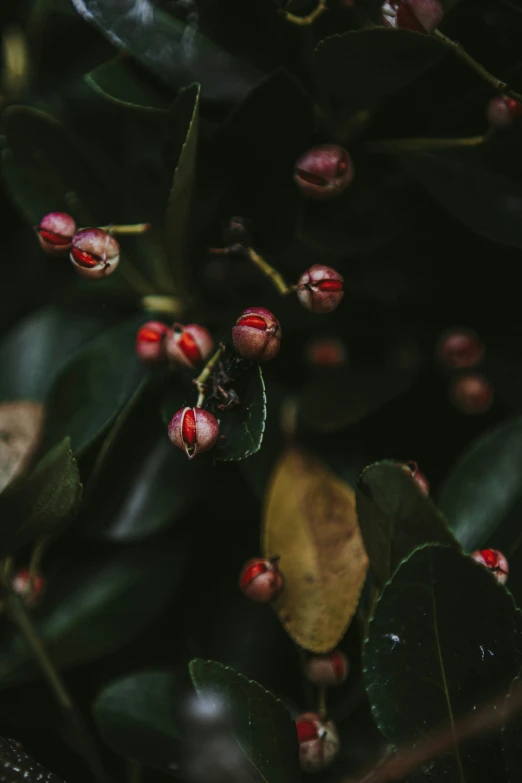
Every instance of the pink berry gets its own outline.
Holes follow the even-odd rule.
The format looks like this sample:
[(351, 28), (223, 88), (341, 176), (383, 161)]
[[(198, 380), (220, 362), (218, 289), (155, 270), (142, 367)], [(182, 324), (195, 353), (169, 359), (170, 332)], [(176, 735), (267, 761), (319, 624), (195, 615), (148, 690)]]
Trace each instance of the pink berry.
[(414, 482), (424, 495), (429, 495), (430, 490), (430, 486), (428, 481), (424, 474), (419, 469), (417, 463), (413, 461), (400, 463), (404, 470), (412, 477)]
[(155, 321), (150, 321), (141, 326), (136, 335), (136, 351), (138, 356), (142, 361), (150, 363), (157, 363), (166, 359), (166, 339), (171, 333), (171, 329), (166, 324)]
[(439, 25), (443, 17), (443, 8), (440, 0), (385, 0), (381, 10), (381, 18), (384, 26), (424, 33), (432, 33)]
[(509, 566), (505, 557), (500, 551), (492, 549), (484, 549), (474, 551), (471, 556), (474, 560), (487, 568), (492, 572), (496, 579), (501, 584), (505, 584), (507, 580), (509, 572)]
[(455, 329), (445, 332), (440, 338), (437, 347), (437, 354), (440, 361), (447, 369), (453, 370), (468, 369), (473, 367), (480, 363), (484, 356), (484, 346), (477, 336), (472, 330), (466, 329)]
[(514, 99), (507, 96), (500, 95), (493, 98), (489, 101), (487, 108), (487, 117), (490, 125), (497, 128), (501, 128), (509, 126), (515, 118), (522, 114), (522, 104)]
[(320, 264), (315, 264), (302, 274), (297, 283), (297, 295), (300, 302), (306, 309), (318, 314), (326, 314), (331, 312), (338, 306), (344, 295), (343, 286), (343, 277), (333, 268)]
[(40, 600), (45, 590), (46, 584), (45, 580), (40, 574), (34, 574), (31, 580), (29, 569), (25, 568), (19, 570), (14, 576), (12, 580), (12, 588), (15, 593), (21, 597), (28, 606), (35, 606)]
[(100, 228), (86, 228), (79, 231), (73, 236), (70, 259), (74, 267), (80, 276), (90, 279), (101, 279), (113, 273), (118, 265), (120, 257), (120, 247), (118, 242), (112, 235)]
[(332, 144), (326, 144), (309, 149), (295, 162), (294, 173), (294, 179), (303, 194), (309, 198), (316, 200), (324, 200), (338, 196), (349, 186), (353, 178), (353, 164), (349, 153), (342, 147)]
[(345, 363), (346, 357), (346, 353), (344, 345), (340, 340), (333, 338), (317, 338), (309, 343), (306, 349), (306, 358), (311, 365), (318, 368), (332, 368), (341, 366)]
[(339, 752), (339, 737), (334, 723), (330, 720), (323, 720), (319, 714), (310, 711), (299, 716), (296, 720), (299, 748), (299, 757), (301, 768), (307, 772), (314, 772), (319, 771), (329, 766)]
[(209, 412), (197, 407), (193, 408), (185, 407), (177, 412), (169, 423), (168, 432), (169, 438), (175, 446), (185, 451), (189, 459), (193, 459), (198, 454), (209, 450), (214, 446), (219, 436), (219, 424), (216, 418)]
[(176, 364), (193, 368), (200, 362), (206, 360), (211, 354), (214, 347), (213, 339), (210, 333), (206, 328), (196, 324), (183, 325), (176, 322), (172, 328), (171, 332), (166, 341), (166, 351), (169, 359)]
[(241, 572), (239, 582), (242, 592), (250, 599), (260, 603), (266, 603), (274, 601), (281, 593), (284, 587), (284, 577), (278, 567), (277, 559), (270, 560), (259, 558), (255, 558), (246, 562)]
[(267, 361), (273, 359), (279, 351), (282, 332), (279, 322), (269, 310), (261, 307), (251, 307), (243, 311), (232, 330), (233, 341), (236, 352), (243, 358), (261, 361)]
[(327, 686), (338, 685), (344, 682), (347, 676), (349, 667), (347, 659), (343, 652), (337, 649), (328, 654), (311, 656), (306, 663), (306, 675), (309, 680), (316, 685), (322, 687)]
[(54, 256), (62, 256), (67, 254), (71, 247), (73, 237), (76, 232), (76, 224), (73, 218), (69, 214), (60, 212), (51, 212), (44, 216), (39, 225), (35, 227), (41, 247), (47, 255)]
[(493, 402), (494, 394), (493, 388), (489, 381), (482, 375), (469, 373), (459, 376), (453, 381), (450, 387), (450, 398), (455, 406), (463, 413), (473, 415), (481, 414), (487, 411)]

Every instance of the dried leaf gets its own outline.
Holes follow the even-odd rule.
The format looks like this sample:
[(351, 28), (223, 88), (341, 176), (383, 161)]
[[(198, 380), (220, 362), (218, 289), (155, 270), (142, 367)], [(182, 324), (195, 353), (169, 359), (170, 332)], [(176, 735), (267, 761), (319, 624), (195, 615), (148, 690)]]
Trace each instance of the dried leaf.
[(44, 412), (43, 405), (34, 402), (24, 401), (14, 401), (0, 404), (0, 493), (27, 469), (39, 443), (42, 428)]
[(280, 556), (280, 567), (285, 576), (285, 589), (274, 605), (282, 623), (289, 634), (300, 646), (317, 653), (326, 652), (335, 647), (344, 634), (355, 612), (368, 567), (368, 561), (357, 521), (354, 491), (314, 457), (295, 449), (290, 449), (285, 453), (275, 469), (268, 492), (264, 520), (263, 547), (266, 558)]

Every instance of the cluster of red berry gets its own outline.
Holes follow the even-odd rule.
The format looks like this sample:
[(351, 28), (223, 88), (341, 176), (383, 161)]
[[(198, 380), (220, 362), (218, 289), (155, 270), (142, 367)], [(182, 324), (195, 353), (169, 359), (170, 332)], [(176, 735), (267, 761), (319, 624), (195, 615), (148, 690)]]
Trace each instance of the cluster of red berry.
[(485, 413), (491, 406), (494, 396), (493, 386), (485, 376), (475, 371), (471, 372), (483, 360), (485, 353), (484, 345), (473, 331), (469, 329), (453, 329), (444, 333), (439, 339), (437, 347), (437, 356), (440, 363), (445, 369), (456, 373), (449, 383), (449, 397), (455, 407), (463, 413), (473, 415)]

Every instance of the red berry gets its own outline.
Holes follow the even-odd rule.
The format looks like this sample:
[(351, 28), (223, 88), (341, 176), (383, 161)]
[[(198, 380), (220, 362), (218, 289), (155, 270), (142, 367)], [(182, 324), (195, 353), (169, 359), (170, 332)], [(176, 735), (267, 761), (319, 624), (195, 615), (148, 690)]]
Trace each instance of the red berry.
[(40, 574), (34, 574), (31, 580), (29, 569), (25, 568), (19, 570), (14, 576), (12, 580), (12, 588), (15, 593), (21, 597), (28, 606), (35, 606), (40, 600), (45, 590), (46, 584), (45, 580)]
[(348, 662), (346, 657), (341, 650), (334, 650), (333, 652), (323, 655), (314, 655), (309, 658), (306, 664), (306, 675), (309, 680), (316, 685), (321, 686), (329, 686), (341, 684), (345, 681), (348, 673)]
[(185, 451), (189, 459), (193, 459), (196, 455), (212, 448), (215, 444), (219, 435), (219, 424), (216, 418), (210, 413), (200, 408), (193, 408), (185, 407), (177, 412), (170, 422), (168, 429), (169, 438), (175, 446)]
[(39, 240), (40, 245), (46, 254), (53, 256), (65, 256), (71, 247), (73, 237), (76, 231), (76, 224), (73, 218), (69, 214), (60, 212), (52, 212), (44, 216), (39, 225), (35, 227)]
[(341, 366), (345, 363), (346, 357), (346, 352), (343, 344), (340, 340), (333, 338), (317, 338), (309, 343), (306, 349), (306, 357), (309, 363), (315, 367), (320, 368), (332, 368)]
[(353, 165), (351, 157), (345, 149), (337, 145), (331, 144), (326, 144), (312, 148), (303, 154), (297, 161), (294, 168), (294, 179), (303, 194), (309, 198), (317, 200), (329, 199), (340, 195), (349, 185), (353, 178)]
[(330, 720), (323, 720), (318, 713), (309, 712), (301, 715), (296, 719), (296, 724), (299, 746), (299, 756), (301, 767), (305, 772), (315, 772), (326, 768), (335, 758), (339, 750), (339, 737), (334, 723)]
[(487, 117), (489, 122), (493, 127), (500, 128), (509, 126), (515, 118), (522, 114), (522, 104), (514, 99), (507, 96), (500, 95), (495, 97), (489, 101), (487, 108)]
[(141, 326), (137, 333), (136, 340), (136, 349), (138, 357), (145, 362), (154, 363), (163, 361), (166, 357), (166, 339), (171, 333), (171, 329), (166, 324), (156, 321), (150, 321)]
[(304, 307), (314, 313), (325, 314), (332, 312), (339, 304), (344, 295), (343, 288), (343, 277), (333, 268), (320, 264), (315, 264), (302, 274), (297, 283), (297, 295), (299, 300)]
[(256, 558), (246, 562), (241, 572), (239, 582), (242, 592), (249, 598), (257, 602), (264, 603), (274, 601), (281, 593), (284, 587), (284, 577), (278, 567), (277, 560), (269, 560), (260, 558)]
[(279, 322), (269, 310), (261, 307), (251, 307), (243, 311), (232, 330), (232, 336), (236, 352), (243, 358), (264, 361), (273, 359), (279, 351), (282, 332)]
[(102, 229), (96, 228), (87, 228), (79, 231), (73, 236), (70, 259), (74, 267), (80, 276), (91, 279), (100, 279), (113, 273), (118, 265), (120, 257), (120, 247), (118, 241), (110, 234)]
[(206, 328), (196, 324), (192, 324), (184, 325), (175, 323), (169, 336), (166, 342), (166, 350), (168, 358), (172, 361), (177, 364), (194, 368), (198, 363), (207, 359), (211, 354), (214, 347), (213, 339), (210, 333)]
[(509, 572), (509, 566), (505, 557), (500, 551), (492, 549), (484, 549), (482, 550), (477, 550), (470, 555), (474, 560), (490, 570), (500, 584), (505, 584), (507, 580)]
[(381, 18), (384, 26), (424, 33), (431, 33), (437, 28), (443, 17), (443, 8), (440, 0), (385, 0), (381, 10)]
[(478, 337), (472, 330), (466, 329), (454, 329), (446, 332), (440, 337), (437, 347), (437, 354), (440, 361), (447, 369), (455, 370), (472, 368), (481, 362), (484, 356), (484, 347)]
[(472, 415), (481, 414), (487, 411), (493, 402), (494, 394), (493, 388), (489, 381), (483, 376), (478, 374), (465, 374), (455, 378), (450, 387), (450, 397), (454, 405), (463, 413)]
[(424, 474), (419, 469), (417, 463), (413, 461), (408, 461), (410, 462), (399, 463), (408, 474), (412, 477), (414, 482), (424, 495), (429, 495), (430, 490), (430, 486), (428, 481)]

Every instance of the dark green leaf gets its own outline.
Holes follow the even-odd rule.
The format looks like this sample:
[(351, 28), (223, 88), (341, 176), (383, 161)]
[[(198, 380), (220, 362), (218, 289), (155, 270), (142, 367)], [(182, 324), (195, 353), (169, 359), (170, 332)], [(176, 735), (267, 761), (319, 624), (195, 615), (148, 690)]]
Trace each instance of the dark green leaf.
[(111, 749), (123, 757), (170, 774), (173, 772), (181, 754), (183, 736), (174, 714), (180, 698), (182, 686), (180, 678), (169, 672), (157, 671), (137, 673), (112, 682), (101, 692), (94, 706), (94, 714), (101, 736)]
[(522, 477), (520, 469), (522, 462), (522, 419), (518, 419), (503, 424), (481, 437), (468, 448), (443, 486), (439, 498), (439, 505), (448, 518), (455, 535), (464, 548), (471, 551), (485, 544), (488, 539), (522, 497)]
[(187, 25), (146, 0), (128, 0), (123, 4), (118, 0), (73, 0), (76, 9), (84, 19), (97, 27), (119, 50), (130, 53), (147, 69), (162, 80), (167, 87), (177, 90), (195, 81), (201, 83), (204, 97), (217, 101), (233, 102), (241, 100), (259, 80), (262, 75), (256, 68), (224, 51)]
[(399, 563), (416, 548), (427, 543), (435, 543), (459, 546), (443, 517), (430, 499), (422, 494), (406, 471), (394, 462), (384, 461), (371, 465), (364, 470), (357, 482), (357, 512), (366, 550), (370, 559), (371, 569), (382, 586), (392, 575)]
[(232, 669), (215, 662), (196, 659), (190, 662), (189, 670), (194, 686), (199, 694), (213, 699), (219, 704), (223, 704), (230, 717), (233, 732), (238, 743), (252, 766), (252, 771), (256, 777), (268, 783), (291, 783), (300, 781), (301, 775), (298, 759), (297, 735), (295, 725), (283, 704), (256, 682), (249, 680)]
[(0, 774), (4, 783), (37, 783), (61, 783), (61, 780), (53, 773), (49, 771), (37, 762), (23, 750), (23, 746), (15, 740), (0, 738)]
[(239, 405), (223, 411), (215, 410), (215, 415), (220, 421), (220, 435), (225, 437), (218, 442), (216, 449), (216, 459), (224, 461), (239, 461), (251, 456), (261, 449), (266, 418), (266, 399), (264, 383), (261, 368), (256, 363), (241, 362), (234, 363), (229, 372), (234, 380), (234, 389), (237, 393), (239, 398)]
[(120, 55), (95, 68), (85, 76), (85, 80), (90, 87), (103, 97), (125, 108), (142, 110), (148, 112), (164, 112), (172, 101), (167, 98), (165, 91), (156, 86), (152, 80), (137, 70), (132, 61)]
[[(522, 716), (519, 708), (515, 713), (510, 716), (510, 720), (505, 722), (502, 733), (502, 744), (508, 783), (518, 783), (522, 778)], [(511, 707), (511, 700), (515, 699), (520, 709), (521, 689), (521, 682), (520, 675), (514, 679), (509, 692), (506, 703), (506, 707)]]
[[(512, 596), (487, 570), (451, 547), (427, 546), (416, 551), (400, 565), (378, 600), (365, 646), (365, 671), (366, 687), (375, 720), (382, 733), (394, 745), (416, 745), (442, 724), (449, 728), (491, 698), (501, 698), (507, 692), (519, 666), (520, 621)], [(443, 754), (422, 768), (414, 777), (415, 781), (445, 780), (457, 783), (478, 783), (505, 780), (498, 731), (483, 735), (457, 748), (454, 744)]]

